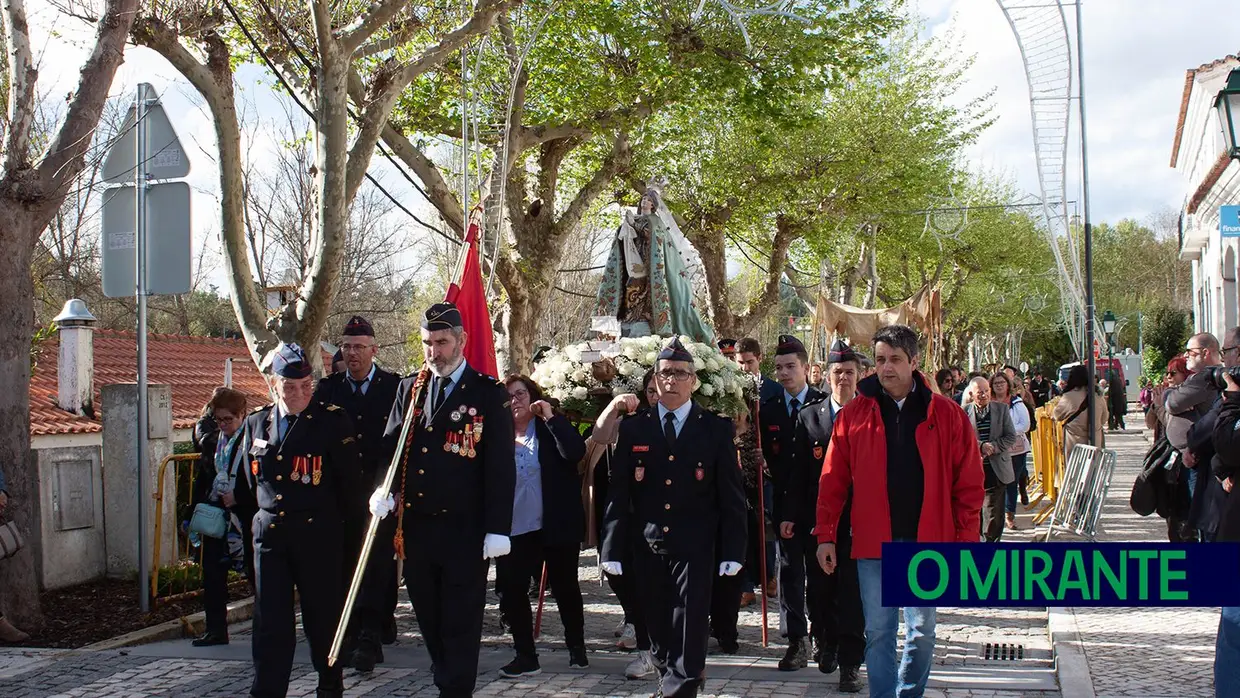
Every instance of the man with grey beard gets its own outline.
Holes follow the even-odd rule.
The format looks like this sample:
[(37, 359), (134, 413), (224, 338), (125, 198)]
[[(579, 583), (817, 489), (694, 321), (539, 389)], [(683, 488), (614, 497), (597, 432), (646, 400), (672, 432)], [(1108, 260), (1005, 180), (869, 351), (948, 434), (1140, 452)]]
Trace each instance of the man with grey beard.
[(394, 513), (398, 516), (396, 551), (404, 556), (407, 589), (434, 668), (434, 681), (443, 698), (469, 697), (475, 688), (485, 602), (488, 560), (508, 554), (516, 476), (514, 430), (507, 391), (495, 378), (480, 374), (467, 364), (462, 353), (468, 338), (457, 307), (447, 302), (434, 305), (426, 311), (421, 331), (425, 362), (423, 370), (401, 382), (383, 441), (389, 457), (400, 446), (399, 438), (405, 418), (414, 419), (402, 451), (403, 461), (390, 492), (381, 487), (371, 496), (370, 511), (381, 518)]

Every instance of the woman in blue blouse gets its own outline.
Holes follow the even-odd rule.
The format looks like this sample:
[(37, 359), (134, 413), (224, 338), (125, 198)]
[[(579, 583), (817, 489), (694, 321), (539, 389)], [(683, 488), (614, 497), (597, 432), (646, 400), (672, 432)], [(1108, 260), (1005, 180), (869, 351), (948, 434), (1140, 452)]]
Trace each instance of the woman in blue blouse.
[(513, 374), (504, 381), (510, 397), (515, 429), (515, 466), (517, 471), (511, 534), (511, 553), (496, 560), (501, 610), (512, 632), (516, 658), (500, 670), (501, 676), (511, 678), (540, 674), (541, 670), (534, 644), (532, 615), (528, 591), (532, 580), (540, 579), (542, 567), (546, 563), (548, 583), (554, 595), (564, 627), (571, 667), (588, 667), (584, 638), (584, 608), (578, 580), (578, 561), (585, 530), (585, 518), (580, 499), (582, 479), (578, 466), (585, 453), (585, 441), (565, 416), (554, 413), (538, 385), (528, 377)]

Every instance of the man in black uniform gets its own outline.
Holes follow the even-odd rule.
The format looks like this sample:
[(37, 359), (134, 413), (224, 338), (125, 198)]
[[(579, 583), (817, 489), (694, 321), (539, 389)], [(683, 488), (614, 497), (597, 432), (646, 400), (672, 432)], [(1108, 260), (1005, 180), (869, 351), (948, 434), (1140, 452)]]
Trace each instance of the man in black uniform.
[[(827, 377), (832, 392), (830, 396), (806, 404), (800, 411), (794, 434), (789, 491), (784, 500), (781, 534), (788, 533), (787, 542), (797, 541), (800, 565), (808, 579), (807, 598), (820, 671), (828, 674), (840, 668), (839, 691), (853, 693), (862, 690), (859, 673), (865, 650), (864, 619), (855, 560), (851, 559), (851, 537), (847, 526), (841, 527), (837, 543), (849, 558), (841, 560), (831, 575), (825, 574), (815, 558), (816, 545), (812, 533), (816, 519), (818, 482), (836, 415), (856, 395), (856, 387), (863, 371), (858, 356), (843, 341), (835, 340), (829, 355)], [(845, 515), (850, 515), (850, 504), (845, 504)], [(804, 627), (804, 616), (798, 616), (799, 623)], [(789, 612), (789, 625), (792, 626), (793, 613)]]
[[(434, 667), (434, 681), (444, 698), (472, 696), (476, 679), (485, 602), (488, 560), (508, 554), (516, 474), (514, 429), (507, 391), (495, 378), (480, 374), (464, 362), (463, 351), (467, 338), (458, 309), (450, 303), (438, 303), (427, 310), (422, 325), (425, 365), (421, 372), (401, 382), (386, 430), (385, 450), (389, 455), (400, 445), (403, 463), (392, 488), (399, 502), (388, 491), (376, 490), (370, 501), (371, 512), (381, 517), (398, 511), (397, 552), (406, 558), (405, 575), (408, 592)], [(402, 425), (412, 407), (412, 423), (406, 443), (398, 445)]]
[(814, 565), (817, 544), (810, 535), (810, 527), (794, 533), (792, 526), (781, 524), (790, 520), (786, 514), (787, 500), (799, 493), (792, 480), (794, 435), (799, 414), (804, 406), (822, 399), (825, 394), (807, 383), (808, 353), (800, 340), (791, 335), (780, 335), (775, 352), (775, 366), (776, 378), (782, 388), (777, 394), (765, 399), (760, 409), (761, 443), (764, 457), (768, 465), (774, 489), (773, 520), (780, 523), (781, 606), (786, 618), (788, 649), (777, 667), (782, 671), (793, 671), (807, 666), (811, 651), (806, 616), (806, 561)]
[[(655, 376), (660, 403), (646, 414), (621, 421), (604, 521), (603, 570), (610, 574), (636, 574), (638, 591), (661, 680), (657, 696), (695, 697), (704, 677), (712, 583), (716, 574), (735, 576), (740, 570), (746, 543), (745, 503), (740, 471), (736, 457), (731, 420), (707, 413), (690, 400), (697, 380), (691, 354), (675, 339), (658, 356)], [(623, 569), (627, 548), (632, 554), (634, 570)], [(720, 541), (722, 562), (716, 565), (716, 540)]]
[(341, 408), (311, 401), (314, 379), (302, 349), (296, 344), (281, 344), (274, 355), (271, 381), (278, 400), (249, 414), (244, 423), (243, 444), (248, 455), (244, 471), (253, 502), (244, 503), (259, 510), (252, 521), (255, 555), (256, 595), (252, 649), (255, 673), (250, 695), (259, 698), (282, 698), (287, 692), (295, 649), (294, 588), (299, 593), (303, 625), (319, 680), (317, 697), (338, 697), (344, 695), (340, 665), (328, 668), (327, 657), (343, 604), (342, 556), (345, 536), (362, 534), (349, 524), (360, 520), (364, 507), (358, 474), (356, 439), (349, 417)]
[[(343, 407), (353, 420), (363, 488), (359, 495), (363, 500), (381, 482), (388, 462), (383, 460), (382, 440), (395, 399), (400, 377), (381, 368), (374, 361), (378, 351), (372, 326), (364, 317), (354, 315), (345, 325), (340, 349), (346, 370), (320, 379), (313, 400)], [(394, 612), (397, 601), (397, 582), (391, 542), (395, 532), (395, 518), (380, 524), (345, 644), (353, 652), (344, 651), (345, 663), (362, 672), (372, 671), (376, 662), (383, 662), (382, 644), (394, 642), (396, 633)], [(357, 564), (362, 542), (359, 536), (345, 541), (344, 583), (347, 590)], [(360, 500), (355, 512), (365, 517), (366, 503)], [(364, 530), (367, 521), (354, 522), (357, 530)]]

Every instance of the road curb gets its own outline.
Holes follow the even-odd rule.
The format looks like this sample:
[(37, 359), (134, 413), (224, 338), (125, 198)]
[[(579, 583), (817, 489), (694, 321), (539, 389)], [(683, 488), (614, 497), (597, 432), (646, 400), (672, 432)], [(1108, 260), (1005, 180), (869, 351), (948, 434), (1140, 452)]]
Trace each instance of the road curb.
[(1075, 614), (1073, 608), (1048, 608), (1048, 630), (1052, 647), (1053, 662), (1062, 695), (1077, 698), (1096, 698), (1088, 661), (1085, 654)]
[[(195, 636), (205, 633), (205, 613), (201, 611), (153, 626), (128, 633), (80, 648), (83, 651), (103, 651)], [(231, 624), (252, 618), (254, 611), (254, 596), (228, 604), (227, 609), (227, 623)]]

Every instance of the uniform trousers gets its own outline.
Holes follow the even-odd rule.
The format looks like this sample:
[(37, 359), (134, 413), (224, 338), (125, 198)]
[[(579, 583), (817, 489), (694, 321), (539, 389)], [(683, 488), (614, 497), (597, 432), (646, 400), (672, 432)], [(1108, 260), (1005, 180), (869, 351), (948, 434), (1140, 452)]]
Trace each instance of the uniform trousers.
[[(613, 575), (603, 572), (623, 611), (625, 623), (634, 625), (638, 651), (650, 651), (650, 643), (644, 616), (640, 609), (635, 577), (632, 573), (619, 575)], [(608, 460), (603, 458), (595, 465), (594, 476), (595, 487), (594, 506), (594, 519), (598, 541), (596, 548), (601, 556), (603, 535), (599, 523), (603, 520), (604, 511), (608, 497), (609, 481)], [(624, 569), (635, 569), (631, 553), (626, 549), (622, 563)]]
[(529, 594), (531, 579), (540, 580), (544, 560), (547, 568), (547, 582), (553, 593), (564, 628), (566, 644), (569, 648), (585, 646), (583, 601), (578, 580), (579, 545), (544, 546), (542, 530), (511, 537), (511, 550), (509, 554), (496, 559), (497, 579), (501, 611), (506, 619), (513, 637), (514, 648), (517, 654), (528, 657), (537, 657), (534, 641), (533, 619)]
[(713, 580), (710, 610), (710, 634), (718, 640), (722, 647), (739, 642), (737, 626), (742, 593), (748, 590), (750, 583), (745, 569), (737, 575), (731, 576), (718, 575), (717, 563)]
[(807, 599), (815, 599), (810, 612), (812, 634), (821, 649), (836, 652), (839, 663), (845, 667), (858, 667), (864, 662), (866, 642), (864, 609), (858, 575), (857, 561), (851, 556), (851, 537), (842, 535), (837, 540), (836, 567), (831, 575), (824, 574), (816, 559), (816, 543), (809, 550), (805, 563), (810, 573), (807, 577), (812, 580), (817, 579), (817, 593), (813, 593), (814, 585), (810, 584)]
[(643, 540), (635, 544), (634, 555), (638, 589), (656, 662), (661, 669), (661, 693), (668, 698), (693, 698), (702, 684), (708, 644), (708, 624), (713, 583), (718, 571), (712, 545), (704, 546), (706, 554), (680, 557), (656, 553)]
[[(396, 516), (388, 516), (380, 521), (368, 560), (354, 615), (359, 632), (359, 643), (377, 646), (380, 642), (383, 626), (393, 617), (398, 599), (398, 584), (393, 543), (396, 527)], [(352, 567), (347, 573), (353, 574)]]
[(340, 524), (326, 516), (313, 517), (301, 514), (277, 517), (267, 512), (258, 512), (253, 521), (255, 557), (256, 596), (252, 649), (255, 673), (250, 695), (259, 698), (281, 698), (287, 694), (296, 644), (294, 589), (299, 593), (303, 627), (310, 647), (312, 663), (319, 675), (319, 687), (338, 688), (342, 686), (342, 666), (328, 667), (327, 657), (343, 605), (343, 591), (339, 573), (343, 556)]
[(404, 537), (406, 559), (404, 568), (406, 585), (421, 632), (434, 667), (434, 682), (444, 698), (469, 697), (476, 684), (489, 563), (482, 556), (484, 534), (478, 529), (463, 529), (461, 522), (444, 517), (406, 515)]

